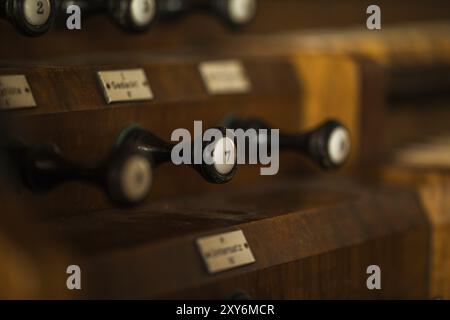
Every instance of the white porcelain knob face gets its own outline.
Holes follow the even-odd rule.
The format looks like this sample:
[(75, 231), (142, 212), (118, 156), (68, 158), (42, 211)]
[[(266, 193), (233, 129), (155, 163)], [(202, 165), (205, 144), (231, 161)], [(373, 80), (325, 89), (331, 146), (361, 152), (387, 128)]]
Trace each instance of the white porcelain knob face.
[(125, 161), (122, 167), (120, 174), (120, 181), (123, 194), (127, 200), (132, 202), (142, 200), (146, 196), (148, 192), (151, 187), (153, 178), (152, 168), (148, 160), (144, 156), (140, 155), (133, 155)]
[(130, 6), (130, 12), (131, 18), (134, 24), (139, 27), (144, 27), (152, 22), (156, 14), (156, 5), (155, 0), (132, 0)]
[(257, 7), (257, 0), (228, 0), (228, 13), (230, 18), (234, 23), (239, 24), (243, 24), (247, 23), (255, 16)]
[(213, 149), (213, 157), (214, 167), (217, 172), (223, 175), (226, 175), (233, 171), (236, 164), (236, 149), (234, 141), (230, 138), (226, 137), (223, 137), (216, 142)]
[(336, 165), (340, 165), (347, 159), (350, 152), (351, 146), (350, 136), (348, 130), (342, 127), (338, 127), (331, 132), (328, 144), (328, 153), (332, 162)]
[(23, 3), (23, 14), (26, 21), (30, 25), (38, 27), (44, 25), (49, 20), (51, 13), (51, 4), (49, 0), (25, 0)]

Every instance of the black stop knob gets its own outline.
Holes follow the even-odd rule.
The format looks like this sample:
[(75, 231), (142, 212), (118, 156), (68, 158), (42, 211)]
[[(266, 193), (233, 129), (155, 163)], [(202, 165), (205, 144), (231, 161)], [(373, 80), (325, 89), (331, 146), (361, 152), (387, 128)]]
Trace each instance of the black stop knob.
[[(280, 135), (279, 145), (281, 150), (292, 150), (303, 154), (307, 156), (324, 169), (335, 169), (344, 165), (349, 156), (351, 149), (351, 142), (349, 130), (343, 124), (336, 120), (330, 119), (310, 131), (297, 133), (287, 133), (281, 132)], [(232, 128), (245, 130), (254, 129), (258, 134), (258, 144), (260, 148), (262, 144), (270, 144), (270, 132), (271, 128), (263, 121), (258, 119), (243, 119), (233, 117), (227, 120), (227, 125)]]
[(307, 155), (324, 169), (335, 169), (344, 165), (349, 156), (351, 149), (351, 143), (350, 134), (347, 128), (337, 120), (327, 120), (316, 128), (308, 132), (297, 134), (284, 134), (280, 135), (280, 148), (295, 150)]
[(121, 0), (117, 1), (113, 0), (109, 0), (107, 4), (110, 14), (116, 23), (125, 30), (131, 32), (142, 32), (148, 30), (157, 18), (159, 10), (158, 1), (156, 0)]
[[(227, 183), (233, 178), (237, 170), (237, 149), (234, 135), (228, 134), (225, 128), (216, 128), (219, 135), (206, 142), (200, 142), (192, 141), (186, 142), (185, 149), (181, 144), (177, 146), (173, 144), (167, 143), (149, 131), (138, 127), (131, 127), (122, 134), (120, 140), (120, 145), (129, 145), (149, 155), (153, 160), (154, 165), (157, 166), (166, 162), (172, 162), (172, 152), (175, 147), (181, 150), (190, 150), (191, 155), (189, 161), (189, 165), (193, 167), (207, 182), (217, 184)], [(200, 153), (201, 157), (200, 162), (196, 164), (195, 153)], [(200, 150), (196, 150), (196, 146), (200, 146)]]
[(25, 35), (35, 37), (43, 34), (49, 31), (53, 24), (56, 15), (55, 0), (4, 0), (1, 2), (0, 12), (2, 17), (10, 21), (19, 32)]
[[(20, 166), (26, 182), (31, 189), (37, 191), (45, 191), (65, 182), (76, 180), (94, 184), (104, 189), (115, 203), (126, 205), (136, 205), (145, 200), (149, 194), (154, 181), (153, 176), (157, 167), (163, 163), (171, 162), (172, 149), (177, 146), (166, 142), (149, 131), (136, 126), (130, 126), (120, 134), (118, 142), (104, 160), (94, 164), (86, 164), (73, 161), (64, 156), (56, 145), (51, 144), (33, 145), (29, 146), (16, 141), (8, 148)], [(196, 146), (200, 146), (200, 153), (206, 157), (199, 163), (195, 163), (191, 158), (188, 164), (201, 174), (207, 182), (218, 184), (229, 182), (234, 176), (237, 169), (237, 154), (234, 136), (228, 134), (224, 128), (217, 128), (217, 136), (206, 142), (197, 143), (191, 141), (187, 142), (187, 150), (195, 152)]]
[(213, 9), (219, 17), (223, 19), (228, 25), (235, 27), (240, 27), (244, 26), (248, 24), (253, 20), (256, 15), (258, 4), (258, 0), (210, 0)]
[(26, 182), (33, 191), (46, 191), (68, 181), (82, 181), (97, 185), (105, 190), (114, 202), (124, 205), (135, 205), (143, 201), (149, 195), (153, 180), (153, 166), (152, 159), (139, 150), (133, 149), (126, 146), (114, 149), (106, 159), (94, 165), (83, 164), (72, 161), (63, 155), (57, 146), (52, 144), (42, 144), (44, 145), (22, 146), (13, 148), (13, 153), (21, 167)]

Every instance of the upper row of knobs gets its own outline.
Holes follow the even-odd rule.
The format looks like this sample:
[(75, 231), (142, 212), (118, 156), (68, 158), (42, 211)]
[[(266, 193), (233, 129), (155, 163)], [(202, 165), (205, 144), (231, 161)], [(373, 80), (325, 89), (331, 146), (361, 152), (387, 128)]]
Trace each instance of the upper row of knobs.
[(118, 25), (129, 32), (139, 32), (147, 30), (157, 18), (181, 13), (189, 9), (201, 8), (211, 10), (232, 26), (243, 26), (250, 22), (256, 14), (257, 0), (0, 0), (0, 17), (8, 20), (22, 33), (29, 36), (36, 36), (44, 34), (51, 28), (58, 13), (66, 14), (66, 9), (71, 5), (75, 4), (79, 6), (83, 14), (108, 13)]

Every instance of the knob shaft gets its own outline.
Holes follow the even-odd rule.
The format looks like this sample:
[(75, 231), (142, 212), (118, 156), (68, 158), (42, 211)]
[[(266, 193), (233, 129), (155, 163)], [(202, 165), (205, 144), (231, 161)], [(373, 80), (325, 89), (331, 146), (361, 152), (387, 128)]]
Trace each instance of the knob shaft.
[(299, 151), (307, 155), (324, 169), (335, 169), (344, 165), (349, 156), (351, 149), (351, 144), (350, 135), (348, 129), (336, 120), (328, 120), (309, 132), (298, 134), (282, 134), (280, 137), (280, 147), (286, 149)]
[(208, 12), (218, 17), (229, 26), (234, 27), (241, 27), (250, 23), (254, 18), (256, 16), (258, 4), (258, 0), (160, 0), (159, 4), (161, 16), (166, 17), (177, 17), (187, 12), (196, 10)]
[(159, 9), (162, 16), (167, 17), (176, 17), (194, 8), (198, 2), (191, 0), (159, 0), (158, 3)]
[[(299, 152), (307, 156), (324, 169), (335, 169), (344, 165), (349, 156), (351, 148), (351, 143), (350, 134), (347, 128), (337, 120), (331, 119), (323, 123), (310, 131), (301, 133), (291, 134), (280, 132), (280, 150), (291, 150)], [(268, 133), (271, 129), (265, 122), (258, 119), (247, 119), (233, 118), (226, 121), (228, 126), (236, 129), (239, 128), (246, 130), (255, 129), (258, 133), (260, 129), (265, 129)], [(270, 140), (268, 136), (262, 136), (262, 132), (258, 134), (258, 144), (270, 144)]]

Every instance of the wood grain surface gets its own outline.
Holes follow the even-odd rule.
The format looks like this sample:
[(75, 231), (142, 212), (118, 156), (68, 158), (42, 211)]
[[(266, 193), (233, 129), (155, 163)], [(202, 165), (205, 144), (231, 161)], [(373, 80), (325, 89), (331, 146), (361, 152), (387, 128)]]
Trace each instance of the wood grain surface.
[[(257, 298), (427, 298), (427, 288), (429, 232), (428, 223), (415, 194), (404, 189), (371, 187), (340, 179), (291, 179), (274, 183), (211, 193), (200, 196), (180, 197), (157, 201), (145, 207), (127, 212), (112, 210), (47, 221), (44, 225), (55, 232), (60, 243), (68, 245), (79, 256), (77, 261), (83, 270), (84, 288), (80, 294), (98, 298), (152, 298), (156, 297), (211, 298), (226, 298), (240, 289)], [(195, 245), (197, 237), (242, 229), (257, 261), (253, 264), (213, 275), (208, 274)], [(382, 290), (369, 291), (366, 285), (368, 265), (380, 265), (382, 272)]]
[(437, 298), (450, 299), (450, 236), (450, 174), (448, 169), (418, 168), (399, 165), (393, 165), (383, 169), (382, 174), (384, 181), (394, 184), (417, 188), (421, 201), (421, 205), (426, 213), (431, 226), (431, 235), (430, 270), (430, 297)]

